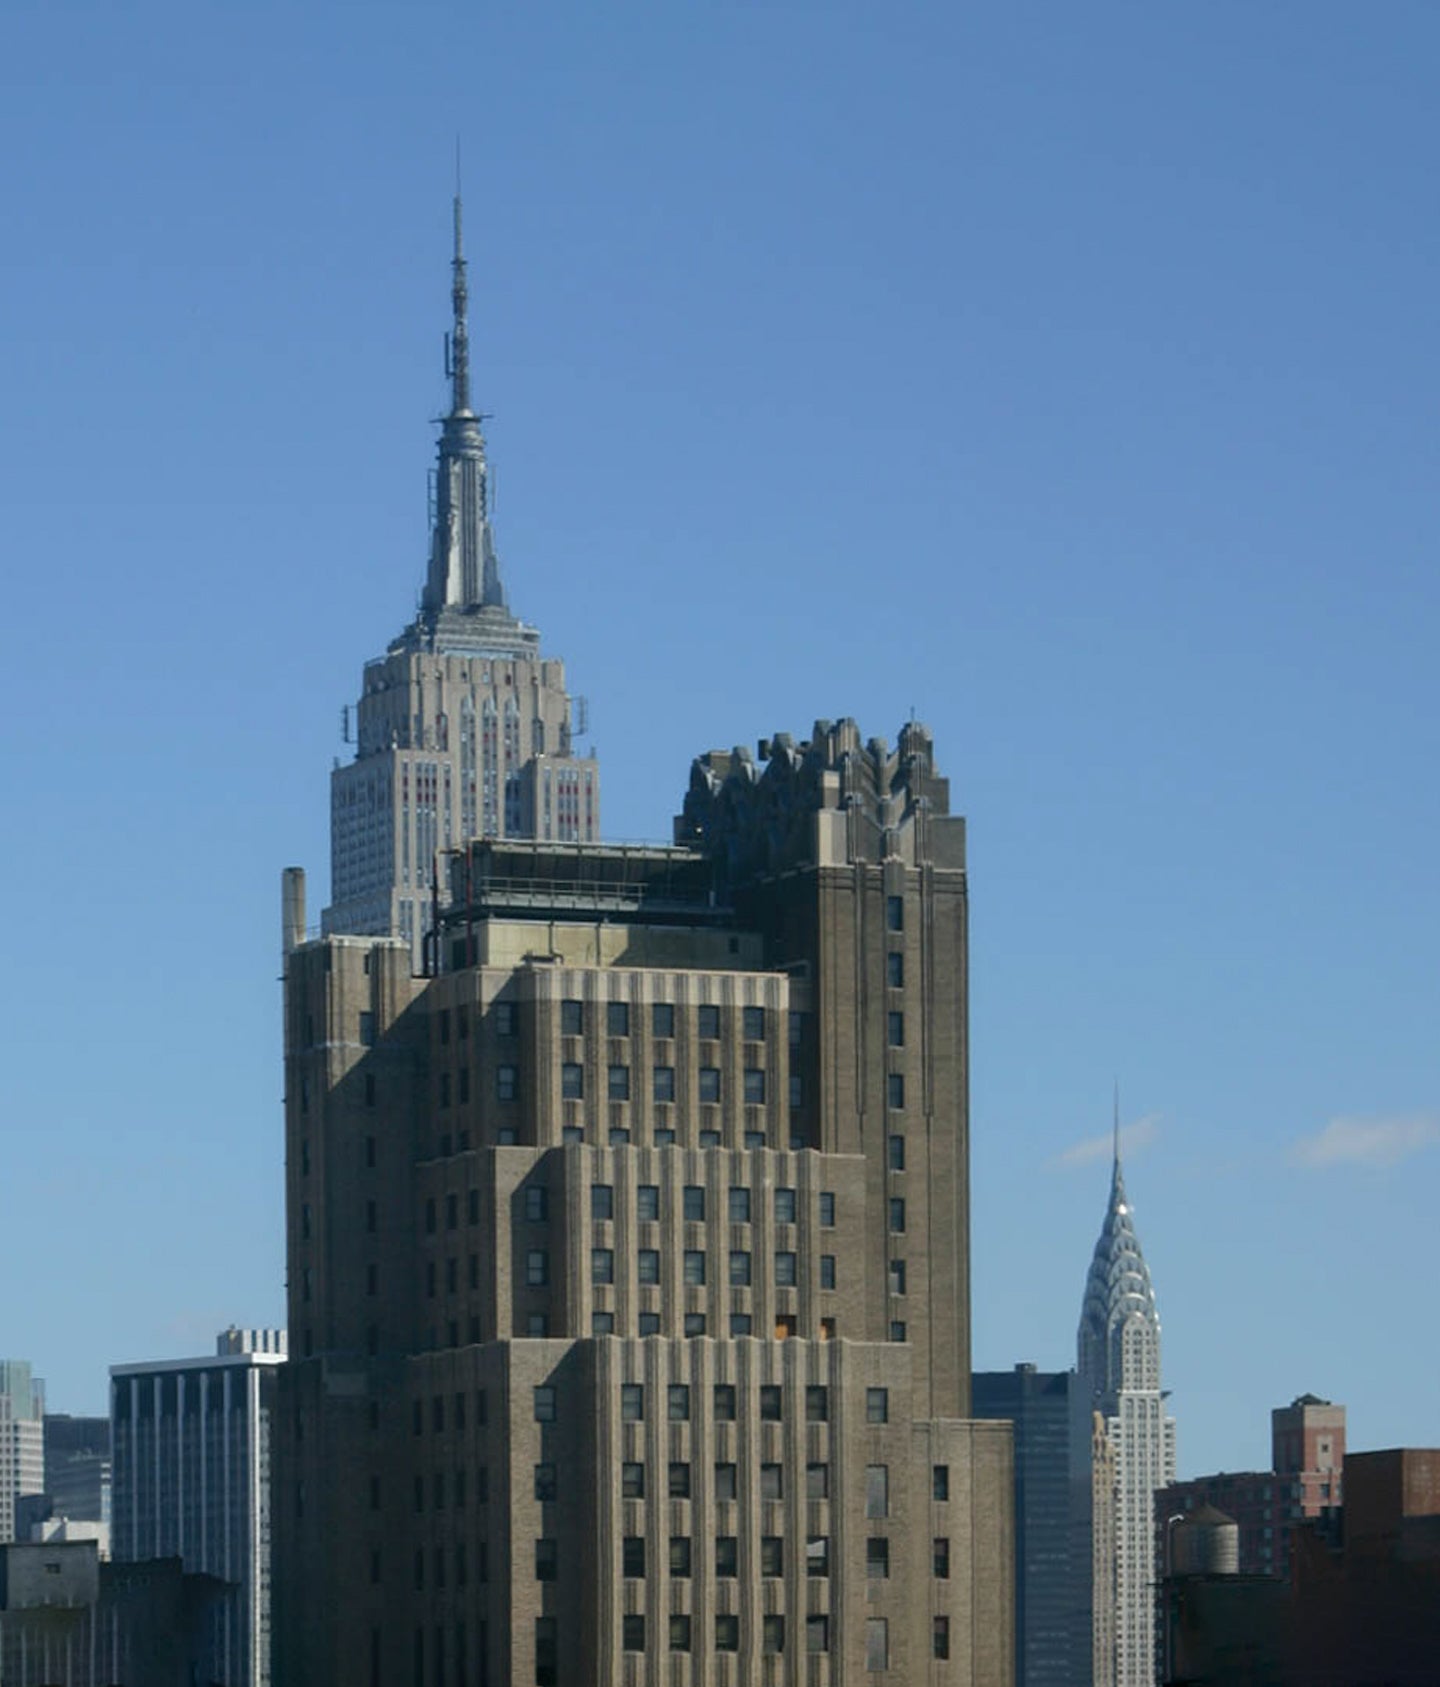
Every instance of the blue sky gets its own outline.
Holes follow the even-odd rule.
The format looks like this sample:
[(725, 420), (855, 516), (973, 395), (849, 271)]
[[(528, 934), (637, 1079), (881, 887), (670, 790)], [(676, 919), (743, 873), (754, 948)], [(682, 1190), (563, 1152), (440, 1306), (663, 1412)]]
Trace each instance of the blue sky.
[(1084, 1274), (1105, 1204), (1112, 1078), (1132, 1137), (1126, 1175), (1161, 1306), (1183, 1472), (1264, 1463), (1270, 1407), (1308, 1389), (1348, 1404), (1352, 1446), (1440, 1441), (1432, 1228), (1440, 1160), (1436, 475), (1439, 378), (1435, 7), (1234, 0), (1202, 7), (891, 4), (36, 6), (13, 0), (1, 17), (0, 552), (5, 568), (3, 1018), (5, 1354), (32, 1358), (61, 1410), (100, 1409), (108, 1363), (203, 1350), (220, 1324), (278, 1321), (282, 1305), (278, 872), (295, 861), (326, 885), (327, 774), (362, 666), (408, 618), (423, 573), (430, 420), (441, 407), (451, 152), (463, 136), (476, 372), (498, 484), (497, 536), (511, 598), (589, 698), (611, 836), (665, 837), (694, 754), (844, 713), (891, 737), (912, 708), (932, 727), (972, 844), (975, 1363), (1071, 1363)]

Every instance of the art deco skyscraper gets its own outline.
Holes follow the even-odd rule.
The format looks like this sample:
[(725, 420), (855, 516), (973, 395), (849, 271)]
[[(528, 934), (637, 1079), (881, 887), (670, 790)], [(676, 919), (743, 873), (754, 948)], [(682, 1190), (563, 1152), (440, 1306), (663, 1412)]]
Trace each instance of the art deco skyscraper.
[(452, 854), (442, 887), (436, 976), (416, 977), (403, 941), (339, 936), (306, 943), (296, 868), (290, 874), (285, 1017), (289, 1315), (292, 1341), (277, 1419), (276, 1672), (284, 1687), (854, 1687), (870, 1681), (1008, 1687), (1014, 1675), (1010, 1426), (970, 1419), (966, 837), (924, 728), (911, 722), (893, 749), (842, 721), (696, 761), (672, 848), (481, 839)]
[(1089, 1389), (1105, 1445), (1097, 1447), (1093, 1466), (1101, 1482), (1113, 1471), (1113, 1494), (1096, 1494), (1097, 1520), (1113, 1505), (1112, 1551), (1097, 1533), (1094, 1570), (1094, 1687), (1152, 1687), (1155, 1680), (1155, 1550), (1153, 1520), (1154, 1492), (1175, 1478), (1175, 1422), (1166, 1414), (1161, 1384), (1160, 1325), (1151, 1278), (1139, 1245), (1121, 1167), (1117, 1102), (1112, 1179), (1107, 1211), (1088, 1274), (1078, 1334), (1078, 1372)]
[(447, 359), (452, 401), (441, 426), (434, 483), (429, 567), (419, 612), (382, 657), (367, 663), (355, 716), (355, 756), (331, 775), (331, 904), (322, 917), (324, 932), (402, 936), (420, 964), (439, 854), (476, 836), (588, 841), (599, 836), (599, 777), (594, 759), (573, 754), (574, 711), (560, 660), (541, 654), (539, 632), (516, 618), (507, 607), (492, 531), (489, 473), (480, 416), (471, 408), (467, 276), (458, 197), (454, 206), (453, 319)]

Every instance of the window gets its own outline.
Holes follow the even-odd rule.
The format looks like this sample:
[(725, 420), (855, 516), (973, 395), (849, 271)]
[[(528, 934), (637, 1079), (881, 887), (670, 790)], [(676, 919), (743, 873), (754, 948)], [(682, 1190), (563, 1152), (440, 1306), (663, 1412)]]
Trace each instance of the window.
[(525, 1188), (525, 1217), (528, 1222), (546, 1222), (548, 1218), (548, 1190), (542, 1185), (530, 1185)]
[(888, 1622), (882, 1618), (868, 1618), (866, 1622), (866, 1672), (883, 1672), (889, 1669)]
[(699, 1100), (703, 1103), (717, 1103), (721, 1100), (720, 1070), (712, 1066), (701, 1066), (698, 1075), (698, 1088)]
[(692, 1545), (691, 1538), (687, 1536), (671, 1536), (669, 1542), (669, 1569), (672, 1577), (689, 1578), (692, 1573)]
[(762, 1617), (762, 1652), (768, 1654), (779, 1654), (784, 1652), (784, 1639), (785, 1617), (780, 1614), (767, 1614)]
[(527, 1251), (525, 1279), (527, 1286), (542, 1287), (548, 1285), (548, 1250), (532, 1249)]
[(674, 1101), (676, 1096), (675, 1077), (675, 1067), (668, 1065), (656, 1065), (652, 1071), (652, 1088), (653, 1100), (658, 1103), (669, 1103)]
[(933, 1538), (932, 1550), (933, 1575), (938, 1579), (948, 1579), (950, 1575), (950, 1540), (944, 1537)]
[(630, 1097), (630, 1067), (622, 1064), (613, 1064), (608, 1067), (607, 1094), (610, 1101), (628, 1101)]
[(829, 1617), (825, 1614), (813, 1614), (806, 1617), (806, 1652), (813, 1654), (826, 1653), (830, 1650), (829, 1627)]
[(673, 1004), (665, 1003), (657, 1003), (652, 1005), (652, 1034), (657, 1039), (669, 1039), (675, 1036), (675, 1009)]
[(668, 1621), (669, 1650), (679, 1652), (688, 1653), (692, 1650), (691, 1627), (691, 1617), (686, 1614), (671, 1614)]
[(834, 1290), (837, 1286), (836, 1263), (836, 1255), (821, 1255), (819, 1265), (819, 1282), (821, 1290)]
[(887, 1043), (893, 1047), (903, 1047), (905, 1043), (905, 1037), (904, 1016), (903, 1012), (891, 1010), (887, 1015)]
[(906, 1161), (906, 1149), (905, 1138), (901, 1135), (893, 1134), (888, 1137), (888, 1165), (890, 1170), (900, 1171), (905, 1169)]
[(747, 1006), (742, 1011), (742, 1034), (746, 1041), (762, 1041), (765, 1036), (765, 1008), (758, 1006)]
[(760, 1497), (764, 1500), (772, 1500), (777, 1501), (783, 1499), (783, 1467), (777, 1463), (763, 1463), (760, 1468)]
[(782, 1391), (780, 1385), (762, 1385), (759, 1390), (759, 1414), (761, 1421), (781, 1421), (782, 1413)]
[(736, 1417), (737, 1405), (736, 1389), (734, 1385), (726, 1384), (718, 1384), (714, 1386), (713, 1405), (713, 1415), (716, 1421), (734, 1421)]
[(907, 1323), (902, 1320), (892, 1320), (889, 1325), (889, 1332), (888, 1339), (893, 1342), (900, 1343), (906, 1342), (908, 1338)]
[(554, 1538), (542, 1538), (535, 1541), (535, 1580), (540, 1581), (555, 1581), (557, 1572), (557, 1544)]
[(496, 1099), (502, 1102), (514, 1102), (518, 1095), (518, 1067), (511, 1064), (503, 1064), (496, 1067)]
[(594, 1311), (591, 1318), (592, 1336), (598, 1337), (612, 1335), (614, 1331), (614, 1313), (610, 1311)]
[(591, 1189), (591, 1212), (592, 1220), (601, 1221), (613, 1220), (613, 1186), (605, 1184), (592, 1184)]
[(732, 1286), (749, 1286), (751, 1282), (751, 1255), (748, 1251), (734, 1250), (729, 1253), (729, 1281)]
[(556, 1687), (558, 1664), (557, 1625), (554, 1617), (535, 1618), (535, 1669), (536, 1687)]
[(943, 1660), (950, 1658), (950, 1626), (948, 1617), (938, 1615), (932, 1619), (932, 1657)]
[(823, 1385), (810, 1385), (805, 1389), (806, 1419), (810, 1422), (828, 1422), (828, 1388)]
[(806, 1498), (812, 1500), (825, 1500), (829, 1498), (829, 1465), (824, 1463), (809, 1463), (806, 1468)]
[(904, 1075), (899, 1073), (892, 1073), (887, 1076), (887, 1106), (893, 1110), (902, 1110), (905, 1105), (905, 1084)]
[(766, 1099), (766, 1075), (764, 1070), (759, 1068), (746, 1068), (743, 1077), (743, 1093), (745, 1103), (753, 1105), (763, 1104)]
[(584, 1003), (577, 999), (564, 999), (561, 1003), (561, 1032), (565, 1035), (582, 1035), (584, 1030)]
[(690, 1421), (690, 1389), (688, 1385), (680, 1384), (672, 1384), (667, 1387), (667, 1416), (670, 1421)]
[(683, 1216), (686, 1221), (703, 1222), (705, 1218), (706, 1207), (704, 1187), (699, 1186), (685, 1186), (683, 1192)]
[(687, 1337), (701, 1337), (707, 1333), (707, 1321), (706, 1314), (702, 1313), (688, 1312), (683, 1315), (683, 1334)]
[(479, 1223), (479, 1189), (472, 1189), (467, 1192), (467, 1223), (472, 1225)]
[(660, 1192), (658, 1186), (641, 1184), (637, 1189), (637, 1218), (646, 1221), (658, 1220), (660, 1215)]
[(645, 1650), (645, 1616), (641, 1614), (625, 1614), (622, 1618), (622, 1651), (642, 1654)]
[(642, 1421), (644, 1414), (644, 1389), (642, 1384), (622, 1384), (621, 1389), (621, 1413), (622, 1421)]
[(886, 924), (888, 930), (897, 932), (904, 930), (904, 901), (902, 896), (896, 895), (889, 895), (886, 899)]
[(699, 1038), (716, 1039), (720, 1034), (720, 1008), (714, 1005), (701, 1005), (697, 1012), (697, 1030)]
[(905, 1260), (891, 1260), (889, 1268), (889, 1293), (894, 1296), (904, 1296), (907, 1291), (906, 1286), (907, 1280)]
[(819, 1196), (819, 1225), (825, 1228), (834, 1227), (836, 1220), (836, 1211), (835, 1196), (833, 1192), (822, 1191)]
[(557, 1497), (556, 1466), (552, 1463), (541, 1463), (534, 1466), (534, 1498), (541, 1503), (552, 1503)]
[(714, 1478), (715, 1498), (717, 1502), (734, 1501), (737, 1497), (737, 1466), (733, 1463), (717, 1463), (714, 1468)]
[(678, 1462), (668, 1464), (668, 1494), (670, 1498), (689, 1499), (691, 1495), (691, 1467), (689, 1463)]
[(806, 1555), (806, 1569), (808, 1577), (828, 1577), (830, 1573), (830, 1541), (828, 1536), (811, 1536), (807, 1538)]
[(736, 1536), (717, 1536), (715, 1544), (715, 1573), (717, 1577), (732, 1578), (738, 1576), (738, 1545)]
[(721, 1613), (716, 1615), (715, 1622), (716, 1650), (722, 1652), (739, 1652), (739, 1619), (737, 1615)]
[(638, 1323), (638, 1334), (642, 1337), (660, 1334), (661, 1323), (660, 1316), (657, 1312), (649, 1311), (643, 1311), (639, 1314)]
[(774, 1215), (776, 1224), (792, 1224), (796, 1222), (797, 1206), (797, 1193), (794, 1188), (782, 1187), (774, 1191)]
[(751, 1219), (751, 1190), (747, 1187), (732, 1186), (729, 1191), (728, 1216), (731, 1223), (748, 1223)]
[(731, 1313), (729, 1320), (729, 1330), (732, 1338), (737, 1338), (751, 1336), (753, 1329), (753, 1319), (750, 1313)]
[(866, 1573), (868, 1579), (887, 1579), (889, 1575), (889, 1540), (884, 1537), (869, 1537), (866, 1543)]
[(556, 1389), (552, 1386), (536, 1386), (533, 1391), (533, 1411), (534, 1421), (543, 1423), (554, 1422), (556, 1418)]
[(638, 1251), (637, 1266), (637, 1281), (643, 1285), (654, 1285), (660, 1282), (660, 1256), (658, 1250), (650, 1249), (642, 1249)]
[(688, 1285), (703, 1285), (706, 1281), (706, 1256), (703, 1250), (685, 1250), (683, 1258), (683, 1282)]
[(904, 1198), (891, 1198), (889, 1202), (889, 1229), (891, 1233), (904, 1233), (906, 1229), (906, 1211)]
[(887, 985), (893, 988), (900, 988), (904, 986), (905, 979), (904, 958), (903, 952), (897, 951), (890, 951), (887, 955)]
[(643, 1578), (645, 1574), (645, 1541), (643, 1536), (624, 1536), (622, 1542), (622, 1575), (627, 1578)]
[(604, 1248), (596, 1248), (591, 1251), (592, 1269), (592, 1279), (595, 1284), (603, 1285), (614, 1284), (614, 1253), (612, 1249)]
[(563, 1099), (582, 1100), (584, 1095), (584, 1068), (579, 1062), (565, 1062), (561, 1068), (561, 1093)]
[(889, 1510), (888, 1465), (875, 1464), (866, 1466), (866, 1498), (865, 1515), (867, 1519), (882, 1519), (888, 1517)]
[(950, 1491), (949, 1482), (949, 1466), (945, 1464), (937, 1464), (932, 1467), (932, 1500), (939, 1502), (945, 1502), (949, 1500)]
[(721, 1143), (721, 1136), (719, 1130), (709, 1129), (702, 1129), (699, 1134), (699, 1145), (702, 1149), (719, 1147)]
[(775, 1282), (777, 1286), (788, 1287), (796, 1286), (798, 1279), (798, 1264), (796, 1252), (791, 1251), (780, 1251), (775, 1254), (774, 1263)]
[(623, 1499), (642, 1500), (645, 1496), (645, 1466), (639, 1462), (627, 1462), (622, 1464), (621, 1477), (621, 1494)]
[(883, 1387), (873, 1387), (866, 1390), (866, 1421), (870, 1423), (888, 1423), (888, 1389)]
[(612, 1001), (607, 1004), (606, 1015), (606, 1024), (607, 1034), (612, 1037), (627, 1037), (629, 1033), (629, 1003)]

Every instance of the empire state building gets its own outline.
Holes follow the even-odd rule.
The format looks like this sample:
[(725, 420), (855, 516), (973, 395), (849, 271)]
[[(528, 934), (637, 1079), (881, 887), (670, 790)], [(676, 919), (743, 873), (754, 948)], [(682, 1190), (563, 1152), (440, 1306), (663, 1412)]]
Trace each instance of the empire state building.
[(560, 660), (542, 654), (538, 629), (519, 620), (508, 607), (492, 530), (489, 475), (480, 415), (471, 408), (467, 276), (458, 196), (454, 203), (453, 322), (449, 343), (450, 410), (442, 420), (435, 474), (429, 564), (419, 612), (382, 655), (366, 664), (357, 708), (355, 756), (334, 770), (331, 781), (331, 903), (322, 916), (325, 935), (395, 935), (409, 942), (418, 969), (423, 963), (438, 857), (476, 837), (591, 843), (599, 837), (599, 774), (594, 758), (573, 753), (575, 709)]

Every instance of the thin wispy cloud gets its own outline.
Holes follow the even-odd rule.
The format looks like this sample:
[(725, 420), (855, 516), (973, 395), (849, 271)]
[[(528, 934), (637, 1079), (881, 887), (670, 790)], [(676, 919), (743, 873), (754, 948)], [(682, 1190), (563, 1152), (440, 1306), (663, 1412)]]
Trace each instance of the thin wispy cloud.
[[(1112, 1154), (1114, 1142), (1113, 1132), (1107, 1132), (1075, 1143), (1047, 1162), (1048, 1169), (1066, 1169), (1106, 1159)], [(1162, 1114), (1152, 1113), (1143, 1116), (1131, 1124), (1122, 1126), (1120, 1132), (1120, 1145), (1122, 1156), (1127, 1157), (1151, 1144), (1158, 1134)]]
[(1311, 1168), (1349, 1165), (1388, 1168), (1440, 1142), (1440, 1113), (1431, 1112), (1402, 1115), (1374, 1116), (1342, 1116), (1333, 1119), (1322, 1129), (1293, 1143), (1290, 1154), (1292, 1162)]

